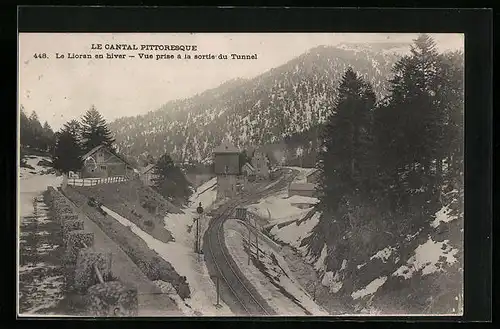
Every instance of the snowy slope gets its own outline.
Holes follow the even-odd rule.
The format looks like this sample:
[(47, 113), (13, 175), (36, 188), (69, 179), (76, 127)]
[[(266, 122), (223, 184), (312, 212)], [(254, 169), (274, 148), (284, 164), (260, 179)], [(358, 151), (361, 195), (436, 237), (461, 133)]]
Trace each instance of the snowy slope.
[(382, 52), (395, 47), (387, 44), (383, 49), (368, 47), (347, 48), (322, 46), (315, 48), (292, 60), (259, 76), (249, 80), (237, 79), (188, 99), (169, 102), (159, 109), (140, 116), (119, 119), (111, 123), (110, 127), (115, 133), (121, 151), (129, 155), (138, 156), (143, 155), (146, 151), (157, 157), (168, 151), (178, 161), (190, 160), (199, 162), (209, 159), (211, 152), (224, 136), (240, 147), (279, 142), (285, 136), (304, 131), (325, 121), (331, 110), (340, 78), (347, 68), (351, 66), (373, 85), (378, 97), (386, 93), (387, 78), (391, 73), (391, 67), (400, 56), (393, 51)]
[[(408, 292), (421, 302), (431, 303), (439, 298), (448, 298), (441, 308), (444, 314), (454, 314), (461, 311), (460, 303), (461, 299), (460, 287), (462, 268), (461, 256), (463, 252), (462, 240), (463, 230), (461, 221), (450, 205), (446, 205), (435, 214), (435, 218), (426, 230), (422, 228), (413, 234), (402, 237), (397, 244), (385, 246), (364, 259), (338, 259), (340, 269), (332, 270), (328, 267), (328, 257), (336, 257), (329, 246), (325, 243), (320, 254), (313, 255), (304, 240), (309, 237), (319, 221), (320, 213), (317, 213), (308, 220), (281, 226), (274, 226), (268, 233), (274, 240), (291, 246), (302, 256), (304, 261), (310, 263), (320, 276), (322, 285), (333, 297), (342, 292), (342, 298), (350, 297), (358, 312), (372, 314), (392, 312), (404, 314), (413, 303), (401, 298)], [(413, 284), (423, 287), (419, 290), (411, 293)], [(451, 297), (457, 301), (449, 306)], [(440, 286), (434, 287), (437, 282), (442, 282)], [(455, 294), (449, 298), (447, 294)], [(347, 273), (349, 267), (351, 272)]]
[[(200, 201), (205, 208), (210, 207), (215, 200), (215, 190), (209, 187), (214, 185), (213, 179), (199, 187), (191, 199), (190, 206), (183, 210), (183, 214), (170, 214), (165, 217), (165, 227), (173, 234), (174, 242), (165, 243), (153, 238), (130, 221), (115, 213), (106, 207), (102, 207), (107, 213), (122, 224), (131, 227), (131, 230), (146, 242), (150, 248), (154, 250), (164, 259), (170, 263), (181, 276), (186, 276), (191, 292), (191, 297), (184, 301), (174, 294), (171, 295), (178, 305), (181, 310), (187, 315), (225, 316), (232, 315), (230, 310), (224, 303), (221, 308), (215, 307), (216, 301), (216, 288), (210, 277), (202, 256), (195, 253), (193, 248), (194, 244), (194, 231), (190, 230), (196, 215), (196, 208)], [(161, 289), (165, 289), (166, 283), (157, 282)], [(208, 222), (209, 218), (207, 216), (204, 220)]]
[[(310, 211), (310, 207), (317, 203), (317, 198), (312, 198), (296, 196), (288, 197), (288, 192), (282, 192), (282, 193), (265, 198), (259, 201), (258, 203), (250, 205), (246, 207), (249, 212), (254, 214), (269, 221), (269, 225), (272, 225), (280, 223), (299, 219), (305, 216)], [(305, 208), (302, 208), (304, 204), (309, 206)]]
[(265, 239), (259, 237), (259, 259), (257, 260), (255, 255), (256, 245), (254, 239), (255, 235), (252, 235), (251, 247), (252, 255), (252, 261), (248, 264), (248, 235), (246, 235), (247, 230), (241, 223), (234, 220), (229, 220), (224, 223), (225, 240), (229, 251), (239, 268), (260, 294), (275, 311), (278, 315), (285, 316), (326, 315), (329, 314), (320, 308), (300, 285), (289, 269), (286, 262), (279, 252), (275, 251), (273, 246), (269, 245)]

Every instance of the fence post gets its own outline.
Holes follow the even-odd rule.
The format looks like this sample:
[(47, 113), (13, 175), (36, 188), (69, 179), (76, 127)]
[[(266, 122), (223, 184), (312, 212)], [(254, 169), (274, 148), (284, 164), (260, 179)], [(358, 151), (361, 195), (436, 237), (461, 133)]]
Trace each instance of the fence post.
[(73, 178), (73, 185), (76, 186), (75, 184), (77, 184), (75, 182), (75, 178)]
[(85, 182), (83, 177), (82, 182), (82, 187), (86, 185), (85, 184), (84, 182)]

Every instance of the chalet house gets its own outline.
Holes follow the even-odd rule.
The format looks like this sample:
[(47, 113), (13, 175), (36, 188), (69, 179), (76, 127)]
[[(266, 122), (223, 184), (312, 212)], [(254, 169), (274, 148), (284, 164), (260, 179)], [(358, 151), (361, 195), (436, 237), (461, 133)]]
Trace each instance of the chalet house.
[(316, 195), (316, 184), (305, 182), (292, 182), (289, 186), (288, 193), (289, 197), (296, 195), (300, 196), (309, 197), (315, 197)]
[(150, 164), (149, 165), (145, 167), (141, 170), (139, 175), (141, 180), (146, 186), (150, 186), (154, 185), (154, 181), (157, 175), (155, 173), (156, 164)]
[(83, 164), (80, 177), (85, 178), (103, 178), (121, 176), (131, 177), (136, 175), (135, 174), (134, 168), (124, 159), (113, 152), (104, 145), (101, 145), (94, 148), (82, 156)]

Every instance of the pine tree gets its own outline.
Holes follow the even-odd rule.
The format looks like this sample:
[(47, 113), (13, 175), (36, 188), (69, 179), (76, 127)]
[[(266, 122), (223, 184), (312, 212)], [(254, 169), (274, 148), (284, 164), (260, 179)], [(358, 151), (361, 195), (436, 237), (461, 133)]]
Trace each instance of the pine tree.
[(23, 106), (21, 104), (20, 113), (20, 144), (25, 147), (29, 147), (33, 146), (33, 136), (32, 131), (30, 127), (30, 121), (27, 115)]
[(175, 165), (169, 154), (164, 154), (158, 161), (154, 169), (154, 174), (155, 178), (153, 179), (154, 187), (161, 195), (172, 201), (177, 201), (181, 199), (183, 204), (187, 200), (191, 193), (190, 185), (181, 169)]
[(375, 104), (375, 96), (370, 85), (363, 81), (350, 67), (344, 75), (338, 90), (338, 95), (335, 108), (327, 123), (322, 137), (323, 144), (319, 153), (319, 166), (322, 171), (321, 192), (322, 204), (334, 213), (341, 202), (340, 198), (348, 191), (359, 191), (366, 182), (368, 175), (367, 169), (370, 165), (368, 159), (371, 128), (371, 111)]
[(29, 118), (29, 125), (30, 133), (33, 139), (32, 138), (31, 145), (29, 145), (35, 149), (45, 151), (43, 143), (43, 129), (38, 117), (37, 113), (33, 110)]
[(93, 105), (90, 110), (87, 111), (82, 120), (82, 129), (81, 133), (83, 150), (86, 152), (89, 151), (95, 147), (102, 145), (104, 145), (111, 150), (115, 149), (113, 145), (115, 141), (110, 130), (109, 129), (105, 120), (102, 116)]
[(57, 135), (57, 141), (55, 147), (53, 159), (53, 165), (55, 169), (65, 174), (69, 173), (69, 171), (79, 171), (82, 167), (83, 163), (81, 157), (83, 153), (81, 149), (78, 137), (78, 123), (73, 120), (64, 125), (60, 132)]
[(460, 140), (459, 130), (451, 127), (461, 127), (460, 116), (454, 115), (459, 121), (452, 123), (453, 112), (460, 111), (461, 98), (456, 96), (464, 92), (456, 84), (460, 84), (460, 79), (457, 79), (458, 72), (451, 65), (447, 64), (445, 58), (436, 51), (434, 41), (428, 35), (419, 35), (411, 49), (411, 54), (403, 58), (394, 65), (394, 77), (391, 81), (390, 96), (375, 110), (375, 134), (377, 142), (379, 179), (388, 187), (386, 191), (391, 200), (391, 209), (403, 212), (418, 212), (424, 215), (420, 217), (430, 219), (436, 208), (440, 206), (438, 202), (444, 180), (442, 160), (448, 158), (449, 151), (453, 149), (451, 140)]

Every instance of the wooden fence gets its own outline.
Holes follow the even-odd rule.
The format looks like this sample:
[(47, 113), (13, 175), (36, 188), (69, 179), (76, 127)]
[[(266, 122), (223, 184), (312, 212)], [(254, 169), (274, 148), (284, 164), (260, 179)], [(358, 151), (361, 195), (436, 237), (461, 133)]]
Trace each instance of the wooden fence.
[(94, 186), (100, 184), (105, 184), (114, 183), (125, 182), (130, 180), (130, 178), (126, 176), (112, 176), (114, 177), (98, 178), (68, 178), (68, 185), (77, 186)]

